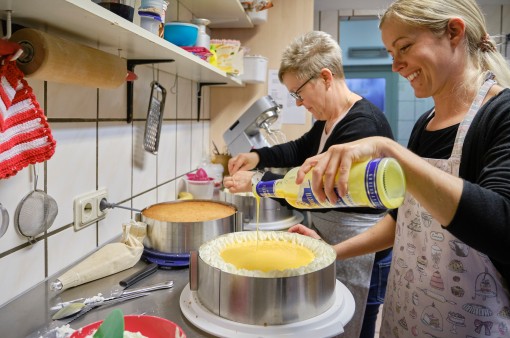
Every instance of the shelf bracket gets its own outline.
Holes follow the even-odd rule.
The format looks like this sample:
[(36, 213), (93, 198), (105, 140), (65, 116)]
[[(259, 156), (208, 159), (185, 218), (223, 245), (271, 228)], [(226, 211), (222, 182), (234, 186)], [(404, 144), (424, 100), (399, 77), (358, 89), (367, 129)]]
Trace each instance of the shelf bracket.
[[(127, 60), (127, 67), (129, 71), (134, 72), (135, 65), (146, 64), (151, 64), (160, 63), (173, 62), (176, 60), (170, 59), (157, 60), (155, 59), (135, 59), (131, 60)], [(127, 123), (131, 123), (133, 119), (133, 89), (134, 85), (132, 81), (128, 81), (127, 84)]]
[(226, 85), (227, 83), (207, 82), (201, 82), (197, 84), (199, 87), (197, 95), (197, 122), (201, 121), (200, 120), (202, 92), (202, 87), (207, 86), (222, 85)]

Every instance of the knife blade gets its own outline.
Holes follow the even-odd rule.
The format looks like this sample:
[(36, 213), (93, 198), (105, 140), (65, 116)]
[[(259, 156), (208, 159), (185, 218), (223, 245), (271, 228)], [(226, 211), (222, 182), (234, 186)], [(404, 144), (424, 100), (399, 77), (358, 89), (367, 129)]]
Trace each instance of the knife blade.
[(123, 296), (109, 300), (106, 300), (100, 303), (89, 304), (82, 308), (82, 310), (76, 314), (70, 317), (68, 317), (61, 321), (59, 325), (64, 325), (68, 324), (77, 319), (81, 317), (90, 311), (96, 308), (102, 307), (106, 307), (124, 302), (125, 301), (149, 295), (149, 293), (139, 293)]

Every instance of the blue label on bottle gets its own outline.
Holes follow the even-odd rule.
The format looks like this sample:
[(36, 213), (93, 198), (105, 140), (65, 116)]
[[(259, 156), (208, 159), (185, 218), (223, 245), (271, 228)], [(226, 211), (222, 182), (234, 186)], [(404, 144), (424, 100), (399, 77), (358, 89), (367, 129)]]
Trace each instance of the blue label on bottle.
[[(318, 207), (322, 206), (322, 205), (315, 197), (310, 186), (306, 187), (303, 188), (302, 194), (298, 200), (303, 206), (308, 208), (313, 207)], [(310, 185), (310, 182), (307, 183)]]
[(276, 197), (275, 185), (275, 181), (274, 180), (272, 181), (261, 181), (257, 183), (255, 190), (257, 194), (261, 197)]
[(370, 202), (374, 208), (385, 208), (385, 207), (379, 197), (377, 186), (377, 181), (376, 181), (379, 163), (380, 163), (381, 159), (375, 159), (368, 162), (365, 172), (365, 189), (367, 193), (368, 198)]

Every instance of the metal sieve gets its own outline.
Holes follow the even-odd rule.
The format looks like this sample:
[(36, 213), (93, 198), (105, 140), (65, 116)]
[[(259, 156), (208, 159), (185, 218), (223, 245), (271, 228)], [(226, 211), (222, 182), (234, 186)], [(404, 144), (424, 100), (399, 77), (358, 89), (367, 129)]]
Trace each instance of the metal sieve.
[(14, 217), (14, 224), (18, 232), (22, 235), (28, 238), (30, 243), (35, 243), (35, 237), (44, 232), (51, 227), (58, 213), (58, 207), (56, 201), (50, 196), (43, 191), (37, 189), (38, 176), (34, 167), (34, 190), (28, 194), (21, 200), (16, 209)]
[(0, 237), (2, 237), (5, 233), (7, 230), (9, 223), (9, 214), (8, 212), (2, 204), (0, 202)]

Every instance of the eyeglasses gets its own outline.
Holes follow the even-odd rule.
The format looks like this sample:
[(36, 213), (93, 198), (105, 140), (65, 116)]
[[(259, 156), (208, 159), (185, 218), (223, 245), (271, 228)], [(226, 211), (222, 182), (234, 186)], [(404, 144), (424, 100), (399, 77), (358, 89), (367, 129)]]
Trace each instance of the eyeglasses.
[(314, 78), (316, 77), (314, 76), (312, 76), (305, 82), (295, 91), (290, 91), (289, 94), (295, 99), (299, 101), (303, 101), (303, 99), (300, 95), (299, 93), (306, 84)]

